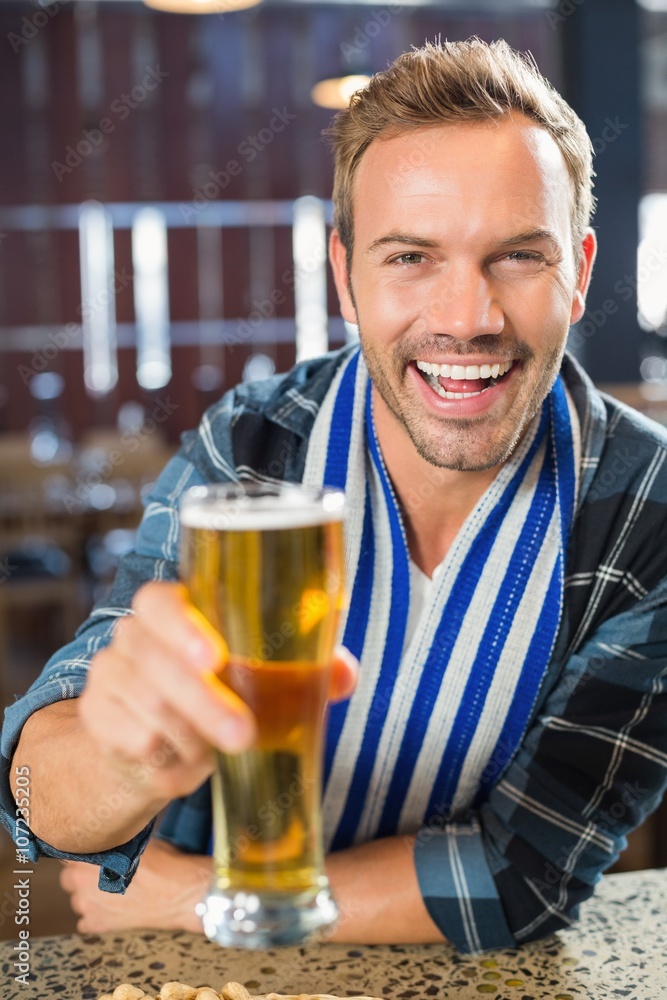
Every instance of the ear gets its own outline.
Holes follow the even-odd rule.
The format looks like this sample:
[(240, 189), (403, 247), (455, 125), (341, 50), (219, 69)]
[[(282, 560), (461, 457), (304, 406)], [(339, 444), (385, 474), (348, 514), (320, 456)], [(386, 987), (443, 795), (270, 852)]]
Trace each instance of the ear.
[(586, 298), (592, 275), (593, 266), (597, 251), (597, 242), (594, 230), (590, 228), (585, 231), (581, 246), (578, 278), (573, 300), (570, 318), (570, 324), (578, 322), (584, 315), (586, 304)]
[(349, 285), (349, 279), (347, 263), (347, 252), (341, 241), (338, 230), (334, 228), (329, 241), (329, 257), (339, 300), (341, 314), (346, 321), (353, 324), (358, 324), (358, 321)]

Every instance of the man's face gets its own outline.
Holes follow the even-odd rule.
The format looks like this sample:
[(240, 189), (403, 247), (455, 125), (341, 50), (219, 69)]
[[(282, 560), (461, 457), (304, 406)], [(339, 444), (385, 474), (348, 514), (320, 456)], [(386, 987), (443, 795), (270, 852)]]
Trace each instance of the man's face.
[(559, 369), (570, 323), (581, 317), (595, 248), (592, 232), (584, 239), (582, 263), (574, 257), (571, 224), (572, 186), (563, 156), (548, 133), (519, 115), (496, 123), (432, 127), (395, 138), (374, 140), (362, 156), (354, 182), (354, 245), (348, 286), (345, 252), (334, 232), (330, 251), (344, 318), (359, 324), (363, 353), (377, 393), (375, 404), (393, 416), (396, 433), (408, 435), (420, 455), (433, 465), (468, 471), (491, 468), (505, 461), (552, 386)]

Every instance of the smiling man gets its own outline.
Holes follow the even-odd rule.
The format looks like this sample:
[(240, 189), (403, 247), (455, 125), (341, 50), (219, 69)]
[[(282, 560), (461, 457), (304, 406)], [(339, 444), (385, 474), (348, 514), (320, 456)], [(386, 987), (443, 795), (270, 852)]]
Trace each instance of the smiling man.
[[(288, 375), (235, 389), (209, 411), (155, 486), (133, 554), (123, 562), (111, 598), (51, 662), (30, 692), (7, 711), (2, 748), (11, 773), (27, 764), (31, 773), (30, 857), (48, 854), (69, 860), (62, 878), (84, 931), (148, 925), (200, 929), (193, 909), (209, 878), (211, 743), (234, 752), (252, 744), (255, 720), (230, 691), (213, 700), (201, 673), (220, 665), (220, 641), (194, 614), (177, 582), (177, 505), (184, 488), (211, 480), (277, 479), (346, 488), (346, 555), (350, 600), (340, 639), (360, 664), (353, 696), (331, 706), (327, 730), (323, 819), (330, 880), (343, 915), (333, 940), (362, 943), (451, 941), (464, 952), (516, 945), (566, 926), (623, 847), (626, 834), (658, 805), (667, 781), (667, 567), (662, 556), (667, 538), (667, 436), (662, 429), (600, 394), (565, 352), (569, 326), (582, 318), (594, 257), (591, 144), (582, 123), (529, 62), (503, 44), (473, 41), (425, 46), (402, 56), (337, 116), (331, 131), (336, 159), (335, 222), (329, 251), (343, 316), (359, 326), (360, 344), (298, 366)], [(355, 663), (340, 654), (331, 699), (348, 696), (355, 683)], [(11, 828), (15, 801), (4, 787), (5, 823)], [(166, 806), (156, 837), (148, 844), (155, 817)], [(159, 750), (161, 767), (143, 766)]]
[[(513, 111), (489, 120), (437, 125), (374, 141), (362, 155), (353, 180), (354, 240), (339, 226), (331, 238), (331, 256), (344, 318), (359, 325), (363, 354), (374, 388), (374, 422), (387, 469), (400, 497), (416, 482), (428, 478), (434, 468), (450, 471), (438, 477), (442, 492), (407, 519), (416, 562), (429, 576), (441, 561), (462, 523), (510, 455), (549, 392), (559, 372), (570, 324), (581, 318), (595, 251), (593, 230), (574, 234), (572, 184), (565, 159), (551, 135), (524, 115)], [(408, 171), (402, 169), (414, 141), (422, 154)], [(581, 157), (591, 156), (583, 133)], [(338, 127), (352, 129), (353, 114)]]

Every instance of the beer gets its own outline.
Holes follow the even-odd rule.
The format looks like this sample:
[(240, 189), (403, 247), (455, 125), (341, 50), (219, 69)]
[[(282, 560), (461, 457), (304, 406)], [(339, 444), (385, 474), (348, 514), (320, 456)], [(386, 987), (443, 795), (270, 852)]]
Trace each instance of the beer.
[(255, 894), (273, 910), (306, 906), (312, 908), (314, 899), (328, 890), (324, 873), (320, 816), (323, 729), (333, 649), (343, 598), (342, 494), (293, 486), (267, 487), (197, 487), (186, 495), (181, 510), (181, 573), (193, 603), (218, 630), (229, 651), (218, 677), (248, 705), (257, 719), (258, 740), (250, 750), (237, 754), (216, 751), (217, 766), (212, 781), (214, 820), (215, 893), (229, 899)]
[(242, 754), (217, 753), (219, 790), (215, 795), (216, 875), (222, 889), (236, 883), (256, 891), (287, 892), (305, 892), (317, 884), (323, 865), (319, 811), (321, 793), (320, 770), (322, 722), (329, 677), (329, 668), (316, 663), (276, 663), (269, 666), (231, 660), (222, 674), (222, 679), (248, 703), (258, 720), (259, 735), (257, 746)]

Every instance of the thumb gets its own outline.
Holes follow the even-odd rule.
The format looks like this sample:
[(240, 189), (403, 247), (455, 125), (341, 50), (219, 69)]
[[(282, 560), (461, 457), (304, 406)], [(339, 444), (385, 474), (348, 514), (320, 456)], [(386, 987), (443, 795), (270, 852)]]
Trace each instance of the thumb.
[(329, 700), (333, 702), (344, 700), (350, 697), (356, 687), (359, 663), (349, 650), (342, 646), (335, 649), (332, 667), (332, 673), (329, 691)]

